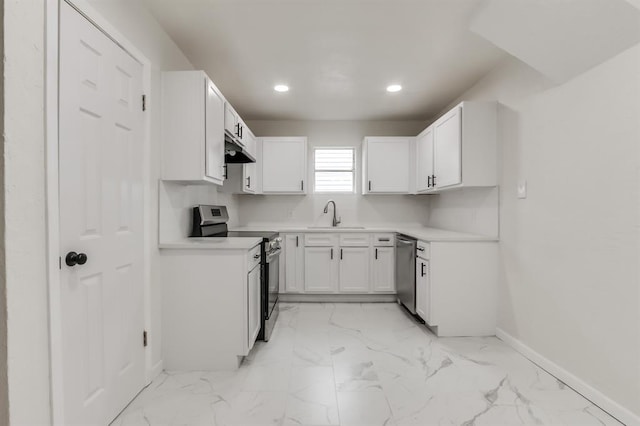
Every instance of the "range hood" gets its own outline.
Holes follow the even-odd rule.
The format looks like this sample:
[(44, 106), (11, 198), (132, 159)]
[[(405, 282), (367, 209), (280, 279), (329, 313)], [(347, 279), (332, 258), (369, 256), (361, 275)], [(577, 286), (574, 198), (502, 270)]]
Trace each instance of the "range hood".
[(229, 164), (246, 163), (255, 163), (256, 159), (237, 143), (237, 142), (227, 135), (225, 135), (225, 163)]

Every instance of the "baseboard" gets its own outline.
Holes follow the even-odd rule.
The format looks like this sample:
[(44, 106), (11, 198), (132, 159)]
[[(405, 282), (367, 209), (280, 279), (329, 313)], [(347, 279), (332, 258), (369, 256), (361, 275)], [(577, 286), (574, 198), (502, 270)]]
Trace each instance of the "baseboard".
[(397, 301), (397, 294), (307, 294), (281, 293), (279, 296), (279, 300), (283, 302), (298, 302), (339, 303), (343, 302), (350, 303), (370, 303), (393, 302)]
[(567, 385), (618, 420), (628, 426), (640, 426), (640, 417), (621, 405), (611, 399), (584, 381), (558, 365), (507, 333), (503, 330), (498, 328), (495, 335), (518, 352), (543, 369), (560, 380)]
[(160, 360), (154, 365), (149, 369), (147, 371), (147, 385), (151, 383), (163, 370), (163, 360)]

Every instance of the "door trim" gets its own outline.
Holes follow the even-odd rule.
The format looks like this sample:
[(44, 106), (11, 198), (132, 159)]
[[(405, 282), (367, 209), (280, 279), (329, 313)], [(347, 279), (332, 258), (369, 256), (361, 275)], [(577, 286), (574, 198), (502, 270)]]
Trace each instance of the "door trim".
[[(49, 344), (51, 416), (52, 425), (64, 425), (63, 351), (61, 345), (62, 341), (60, 295), (61, 290), (59, 259), (60, 252), (59, 189), (59, 160), (58, 156), (59, 142), (59, 117), (58, 96), (59, 78), (58, 71), (59, 59), (59, 19), (60, 5), (64, 1), (80, 13), (143, 66), (143, 91), (148, 97), (151, 93), (151, 61), (91, 6), (84, 0), (58, 0), (45, 2), (45, 137), (46, 201), (47, 275), (49, 314)], [(143, 218), (144, 222), (143, 233), (144, 246), (143, 261), (143, 279), (144, 323), (146, 331), (151, 331), (150, 273), (151, 245), (151, 218), (150, 199), (151, 195), (150, 162), (150, 130), (151, 122), (149, 113), (143, 115), (142, 131), (143, 149)], [(145, 350), (145, 384), (149, 383), (162, 369), (162, 362), (152, 365), (151, 352), (148, 346)]]

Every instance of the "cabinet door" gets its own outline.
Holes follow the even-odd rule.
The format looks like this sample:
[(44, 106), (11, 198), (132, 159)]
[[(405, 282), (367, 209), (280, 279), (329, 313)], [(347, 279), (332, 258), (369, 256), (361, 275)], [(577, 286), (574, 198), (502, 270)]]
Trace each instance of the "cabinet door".
[(430, 297), (430, 284), (429, 265), (429, 261), (417, 257), (416, 262), (416, 312), (425, 322), (430, 323), (430, 306), (431, 302)]
[(336, 292), (336, 257), (338, 250), (332, 247), (305, 247), (304, 252), (304, 285), (305, 291), (309, 293), (316, 292)]
[(285, 284), (284, 289), (286, 293), (299, 293), (304, 291), (304, 265), (303, 260), (304, 256), (303, 235), (297, 234), (286, 234), (284, 241)]
[(433, 164), (433, 129), (431, 126), (419, 135), (416, 140), (416, 188), (417, 192), (422, 192), (430, 190), (432, 186)]
[(365, 185), (365, 193), (409, 193), (409, 187), (410, 142), (409, 138), (367, 138), (367, 147), (366, 162), (367, 178), (363, 185)]
[(373, 290), (375, 292), (395, 292), (395, 256), (394, 247), (374, 247), (374, 256), (372, 266)]
[(256, 163), (248, 163), (243, 165), (243, 181), (242, 185), (243, 185), (242, 191), (245, 193), (256, 193), (257, 189), (257, 167)]
[(434, 124), (434, 166), (435, 184), (436, 188), (446, 187), (462, 183), (461, 162), (462, 158), (461, 145), (461, 119), (462, 109), (459, 107), (453, 109)]
[(215, 87), (211, 81), (207, 80), (205, 112), (205, 120), (206, 124), (205, 131), (205, 149), (206, 153), (205, 160), (205, 172), (206, 176), (214, 180), (215, 183), (222, 184), (224, 180), (224, 154), (225, 150), (224, 133), (224, 102), (221, 96), (215, 89)]
[(237, 138), (239, 133), (238, 128), (239, 118), (237, 114), (233, 108), (229, 103), (225, 103), (224, 122), (225, 129), (227, 132)]
[(263, 193), (293, 193), (298, 194), (305, 193), (306, 185), (307, 152), (306, 143), (306, 138), (263, 138), (262, 147), (262, 179)]
[(370, 247), (341, 247), (339, 250), (339, 288), (341, 292), (346, 292), (369, 293)]
[(248, 348), (251, 349), (255, 342), (259, 332), (261, 323), (260, 319), (261, 311), (260, 302), (261, 298), (260, 285), (260, 274), (261, 268), (259, 264), (248, 273), (248, 322)]

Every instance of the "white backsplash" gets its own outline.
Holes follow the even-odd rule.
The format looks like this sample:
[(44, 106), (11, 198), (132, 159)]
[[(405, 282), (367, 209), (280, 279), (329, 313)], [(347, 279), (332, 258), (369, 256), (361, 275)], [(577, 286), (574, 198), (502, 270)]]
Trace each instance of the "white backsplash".
[(341, 218), (343, 226), (356, 225), (385, 225), (392, 224), (415, 225), (426, 225), (428, 221), (429, 196), (395, 195), (323, 194), (310, 194), (305, 196), (285, 195), (254, 196), (246, 195), (237, 197), (238, 203), (239, 223), (244, 226), (276, 224), (326, 226), (331, 225), (333, 213), (333, 206), (329, 206), (329, 212), (324, 215), (323, 210), (328, 200), (334, 200), (337, 207), (337, 215)]
[(229, 226), (238, 226), (238, 215), (237, 196), (218, 192), (217, 187), (213, 185), (185, 185), (173, 182), (159, 181), (159, 243), (168, 242), (187, 237), (191, 231), (192, 219), (192, 207), (198, 204), (218, 204), (227, 206), (230, 218)]
[(499, 237), (499, 187), (491, 188), (469, 188), (454, 190), (431, 196), (428, 225), (431, 227), (494, 237)]

